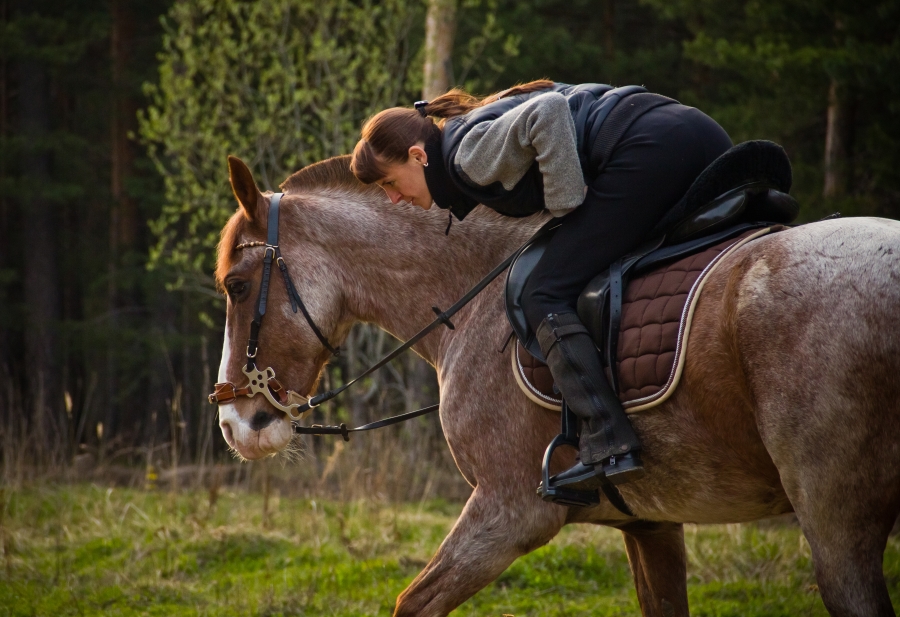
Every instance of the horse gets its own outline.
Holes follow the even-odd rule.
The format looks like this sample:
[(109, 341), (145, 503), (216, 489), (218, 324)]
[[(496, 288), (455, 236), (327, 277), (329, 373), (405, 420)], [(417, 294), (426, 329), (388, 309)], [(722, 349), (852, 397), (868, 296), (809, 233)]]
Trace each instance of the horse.
[[(440, 388), (440, 421), (455, 462), (473, 490), (459, 518), (428, 564), (397, 599), (394, 616), (445, 616), (501, 574), (517, 558), (547, 543), (568, 523), (604, 524), (622, 531), (643, 617), (688, 615), (684, 523), (734, 523), (794, 512), (810, 545), (821, 598), (831, 615), (894, 615), (882, 569), (883, 552), (900, 503), (900, 222), (874, 218), (847, 218), (802, 225), (755, 240), (730, 254), (709, 278), (696, 307), (681, 384), (665, 404), (629, 415), (644, 446), (645, 478), (618, 487), (635, 516), (626, 516), (604, 499), (592, 507), (567, 507), (545, 502), (536, 495), (544, 449), (558, 431), (559, 415), (530, 401), (516, 385), (507, 354), (497, 352), (507, 336), (502, 281), (496, 280), (452, 319), (456, 329), (439, 328), (420, 341), (413, 349), (436, 369)], [(349, 156), (313, 163), (282, 183), (280, 249), (314, 323), (331, 343), (341, 342), (355, 322), (370, 322), (403, 340), (433, 320), (432, 306), (447, 307), (547, 221), (546, 214), (511, 220), (480, 206), (446, 235), (447, 212), (390, 205), (379, 187), (360, 184), (349, 171)], [(244, 352), (260, 283), (270, 194), (260, 192), (247, 165), (229, 157), (230, 182), (239, 206), (220, 234), (216, 278), (229, 297), (219, 381), (242, 385)], [(273, 366), (281, 383), (304, 396), (311, 396), (330, 354), (307, 322), (293, 313), (284, 287), (274, 269), (266, 321), (259, 334), (258, 366)], [(219, 423), (228, 445), (246, 460), (273, 455), (287, 446), (293, 434), (290, 418), (261, 397), (239, 397), (219, 407)], [(574, 464), (574, 452), (558, 452), (553, 473)]]

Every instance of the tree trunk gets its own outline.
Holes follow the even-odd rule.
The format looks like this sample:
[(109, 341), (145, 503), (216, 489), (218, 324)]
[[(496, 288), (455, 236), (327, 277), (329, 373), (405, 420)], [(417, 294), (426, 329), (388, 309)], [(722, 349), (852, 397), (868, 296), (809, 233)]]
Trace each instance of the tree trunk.
[(128, 195), (125, 186), (126, 178), (132, 174), (135, 158), (134, 145), (127, 135), (137, 131), (136, 104), (127, 74), (131, 59), (134, 42), (134, 17), (129, 10), (129, 2), (122, 0), (112, 0), (111, 57), (112, 75), (111, 160), (111, 187), (115, 224), (111, 220), (111, 243), (122, 253), (135, 249), (138, 233), (138, 214), (135, 200)]
[(426, 35), (423, 92), (423, 99), (428, 100), (434, 98), (447, 91), (454, 81), (452, 73), (452, 54), (456, 25), (457, 0), (429, 0), (426, 21)]
[[(4, 148), (8, 147), (7, 142), (9, 115), (8, 101), (10, 88), (9, 79), (9, 64), (5, 51), (0, 49), (0, 141)], [(0, 238), (10, 238), (11, 229), (10, 218), (12, 210), (7, 194), (3, 191), (0, 195)], [(10, 337), (6, 328), (0, 328), (0, 370), (4, 369), (10, 360), (9, 353)], [(1, 242), (0, 247), (0, 272), (11, 267), (9, 242)], [(8, 4), (6, 0), (0, 0), (0, 27), (5, 28), (9, 26)], [(10, 173), (7, 167), (7, 157), (3, 156), (0, 160), (0, 183), (4, 182)], [(0, 421), (4, 417), (0, 413)]]
[(824, 164), (824, 181), (823, 196), (829, 198), (841, 197), (847, 193), (849, 189), (851, 170), (852, 135), (853, 123), (853, 102), (847, 88), (833, 78), (829, 89)]
[[(18, 81), (19, 89), (18, 112), (23, 146), (21, 158), (23, 186), (31, 187), (31, 191), (21, 199), (21, 233), (27, 240), (27, 257), (24, 262), (24, 299), (27, 309), (25, 326), (25, 351), (14, 360), (26, 369), (28, 393), (37, 437), (52, 452), (66, 433), (63, 429), (64, 416), (59, 374), (57, 325), (60, 311), (59, 295), (60, 283), (57, 267), (55, 230), (59, 221), (55, 215), (53, 205), (44, 193), (51, 184), (51, 153), (47, 147), (50, 131), (50, 91), (47, 70), (41, 61), (32, 57), (22, 57), (18, 62)], [(27, 4), (23, 3), (22, 13), (26, 12)]]
[(119, 389), (116, 355), (121, 352), (116, 334), (122, 325), (119, 312), (122, 307), (133, 303), (134, 299), (121, 286), (119, 271), (123, 256), (136, 249), (139, 220), (135, 200), (128, 195), (126, 188), (126, 178), (132, 174), (135, 157), (134, 148), (127, 134), (137, 131), (136, 106), (128, 80), (128, 71), (134, 37), (134, 19), (126, 0), (110, 0), (111, 20), (110, 43), (111, 77), (110, 126), (110, 187), (111, 201), (109, 221), (109, 244), (107, 302), (110, 326), (107, 353), (107, 402), (104, 420), (105, 438), (109, 439), (117, 433), (118, 406), (116, 402), (116, 394)]

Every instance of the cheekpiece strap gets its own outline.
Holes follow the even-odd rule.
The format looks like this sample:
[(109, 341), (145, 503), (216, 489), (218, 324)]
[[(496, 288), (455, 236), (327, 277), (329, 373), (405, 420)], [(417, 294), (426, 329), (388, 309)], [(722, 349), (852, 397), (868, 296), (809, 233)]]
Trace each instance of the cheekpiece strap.
[(254, 318), (251, 324), (251, 332), (246, 352), (247, 358), (247, 368), (252, 370), (256, 365), (255, 359), (258, 349), (258, 339), (263, 317), (266, 312), (271, 273), (271, 266), (276, 256), (279, 233), (279, 205), (283, 193), (272, 194), (268, 215), (267, 240), (263, 264), (263, 271), (258, 299)]
[(274, 193), (270, 199), (270, 205), (268, 214), (267, 229), (267, 245), (277, 248), (279, 236), (279, 208), (283, 193)]

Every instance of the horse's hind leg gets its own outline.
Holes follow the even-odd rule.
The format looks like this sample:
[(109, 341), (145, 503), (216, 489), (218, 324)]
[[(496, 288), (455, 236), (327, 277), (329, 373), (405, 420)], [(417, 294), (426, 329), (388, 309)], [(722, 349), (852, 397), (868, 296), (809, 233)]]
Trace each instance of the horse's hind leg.
[(900, 290), (900, 223), (863, 219), (803, 226), (773, 236), (767, 245), (745, 261), (746, 268), (734, 298), (737, 320), (737, 340), (750, 397), (756, 404), (756, 421), (763, 442), (778, 470), (782, 484), (810, 544), (820, 593), (825, 606), (833, 616), (894, 616), (883, 573), (883, 555), (889, 533), (900, 508)]
[[(896, 495), (892, 500), (895, 507), (891, 514), (886, 504), (878, 504), (851, 485), (833, 481), (835, 491), (819, 491), (819, 487), (807, 485), (789, 493), (797, 507), (798, 518), (811, 547), (817, 581), (823, 602), (834, 617), (867, 616), (891, 617), (895, 616), (883, 574), (883, 555), (887, 538), (896, 515)], [(832, 498), (825, 501), (818, 500), (822, 492), (830, 492)], [(822, 474), (841, 473), (841, 469), (832, 469)]]
[[(810, 545), (819, 589), (826, 608), (834, 617), (865, 616), (894, 616), (883, 572), (883, 555), (887, 540), (900, 508), (900, 412), (897, 408), (899, 399), (873, 407), (861, 391), (855, 401), (838, 396), (822, 383), (823, 396), (812, 396), (810, 402), (773, 414), (764, 411), (760, 414), (763, 439), (780, 473), (782, 484), (796, 512), (802, 529)], [(804, 376), (794, 374), (795, 379), (803, 380)]]
[(682, 524), (673, 523), (662, 523), (643, 521), (637, 521), (618, 527), (623, 533), (627, 552), (633, 575), (643, 617), (685, 617), (689, 614), (686, 579), (686, 557)]

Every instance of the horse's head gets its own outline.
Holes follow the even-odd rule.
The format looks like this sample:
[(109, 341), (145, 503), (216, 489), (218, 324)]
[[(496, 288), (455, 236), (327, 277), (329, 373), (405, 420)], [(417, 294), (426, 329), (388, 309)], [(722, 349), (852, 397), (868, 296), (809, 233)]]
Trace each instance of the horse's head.
[[(249, 169), (239, 158), (228, 157), (230, 182), (239, 207), (223, 230), (218, 250), (216, 280), (227, 297), (227, 315), (223, 350), (218, 381), (229, 385), (238, 395), (219, 397), (219, 422), (225, 440), (243, 459), (257, 459), (281, 451), (290, 443), (293, 433), (290, 417), (274, 403), (291, 404), (313, 393), (319, 375), (331, 353), (301, 313), (294, 313), (277, 257), (273, 253), (263, 322), (259, 328), (257, 349), (250, 343), (252, 322), (258, 318), (265, 255), (273, 250), (266, 247), (268, 220), (272, 196), (260, 193)], [(324, 339), (335, 343), (345, 335), (348, 325), (341, 324), (339, 286), (329, 283), (329, 270), (322, 250), (303, 231), (294, 198), (285, 194), (280, 203), (279, 253), (289, 266), (293, 282), (315, 325), (319, 328)], [(260, 396), (244, 396), (250, 386), (269, 391)], [(276, 380), (268, 380), (268, 367), (277, 372)], [(260, 374), (266, 375), (265, 382), (253, 380)]]

